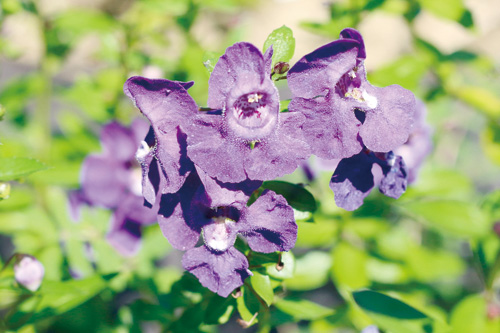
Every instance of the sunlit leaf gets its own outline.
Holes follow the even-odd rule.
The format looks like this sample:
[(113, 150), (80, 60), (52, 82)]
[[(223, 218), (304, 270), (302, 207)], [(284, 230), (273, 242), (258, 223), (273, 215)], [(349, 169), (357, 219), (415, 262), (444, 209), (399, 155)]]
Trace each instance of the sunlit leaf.
[(289, 62), (293, 55), (295, 50), (295, 38), (293, 37), (293, 33), (291, 29), (283, 25), (283, 26), (275, 30), (269, 35), (264, 44), (264, 51), (268, 49), (272, 44), (273, 48), (272, 64), (273, 68), (277, 62)]
[(275, 302), (275, 306), (281, 311), (292, 316), (296, 320), (314, 320), (326, 317), (334, 314), (335, 313), (334, 309), (331, 309), (310, 301), (302, 299), (303, 300), (292, 300), (280, 299)]
[(0, 159), (0, 181), (9, 181), (14, 180), (25, 177), (35, 172), (44, 170), (48, 168), (45, 164), (35, 159), (20, 157), (11, 157), (9, 158), (5, 157)]

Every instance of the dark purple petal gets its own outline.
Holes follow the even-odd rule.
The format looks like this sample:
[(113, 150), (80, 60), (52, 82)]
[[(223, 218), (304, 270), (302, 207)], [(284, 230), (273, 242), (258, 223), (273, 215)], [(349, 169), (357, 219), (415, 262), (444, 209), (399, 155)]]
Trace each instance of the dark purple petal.
[(366, 54), (364, 42), (362, 37), (360, 33), (356, 30), (352, 28), (344, 28), (340, 33), (340, 38), (343, 39), (352, 39), (358, 41), (360, 45), (358, 49), (358, 53), (357, 57), (362, 59), (366, 59)]
[(135, 138), (134, 134), (131, 129), (127, 128), (116, 122), (111, 122), (102, 128), (100, 139), (103, 149), (104, 155), (108, 156), (111, 158), (121, 161), (128, 161), (133, 160), (139, 143)]
[(362, 152), (349, 158), (342, 159), (339, 163), (330, 181), (330, 187), (334, 193), (335, 197), (335, 201), (337, 206), (347, 210), (352, 211), (360, 207), (363, 203), (364, 198), (368, 195), (374, 186), (374, 181), (372, 171), (372, 166), (375, 161), (373, 155)]
[(196, 276), (202, 285), (223, 297), (227, 297), (235, 289), (243, 285), (245, 279), (252, 274), (248, 269), (248, 262), (245, 256), (233, 247), (230, 247), (227, 251), (221, 252), (211, 251), (204, 246), (188, 250), (182, 258), (182, 262), (184, 269)]
[(188, 131), (188, 142), (187, 153), (189, 157), (194, 163), (211, 177), (217, 178), (220, 182), (228, 182), (237, 183), (246, 180), (247, 176), (244, 169), (243, 161), (244, 151), (249, 148), (242, 142), (227, 139), (223, 136), (224, 132), (220, 116), (207, 114), (196, 117)]
[(302, 125), (304, 122), (305, 118), (301, 113), (286, 112), (280, 114), (280, 123), (279, 130), (269, 140), (265, 140), (256, 143), (254, 149), (246, 149), (245, 154), (245, 170), (249, 179), (262, 180), (267, 180), (274, 179), (293, 172), (300, 164), (310, 156), (310, 146), (302, 139)]
[(379, 188), (380, 192), (387, 196), (397, 199), (406, 191), (407, 183), (407, 172), (405, 164), (401, 156), (396, 156), (391, 152), (386, 155), (388, 155), (387, 159), (384, 164), (380, 163), (378, 164), (381, 165), (384, 176), (379, 184)]
[(210, 222), (210, 219), (204, 216), (204, 210), (200, 210), (196, 201), (195, 203), (195, 195), (198, 191), (199, 187), (202, 186), (200, 181), (196, 173), (191, 173), (181, 189), (176, 194), (166, 194), (161, 197), (160, 208), (158, 214), (158, 223), (164, 235), (173, 247), (180, 250), (186, 250), (194, 247), (198, 241), (202, 227)]
[(122, 162), (99, 155), (89, 155), (82, 164), (81, 181), (82, 191), (87, 201), (92, 205), (97, 205), (110, 208), (115, 207), (121, 202), (129, 186), (129, 172), (126, 166)]
[(331, 90), (333, 90), (340, 78), (346, 73), (356, 66), (358, 51), (360, 45), (358, 41), (350, 39), (341, 39), (325, 45), (319, 48), (300, 59), (289, 71), (287, 75), (289, 88), (292, 92), (294, 97), (313, 98), (320, 95), (325, 96)]
[(289, 105), (289, 110), (293, 112), (299, 112), (305, 115), (306, 120), (302, 129), (305, 141), (310, 145), (313, 154), (325, 159), (333, 159), (349, 157), (360, 152), (362, 148), (362, 144), (358, 141), (358, 135), (360, 122), (356, 118), (355, 113), (350, 109), (328, 98), (322, 98), (312, 99), (294, 98)]
[(261, 181), (246, 180), (239, 183), (223, 183), (211, 177), (197, 166), (196, 170), (204, 186), (204, 189), (209, 199), (209, 204), (211, 207), (228, 206), (236, 202), (241, 202), (246, 203), (251, 194), (262, 185)]
[(365, 146), (372, 151), (381, 152), (388, 152), (400, 146), (406, 142), (411, 131), (414, 119), (414, 111), (416, 108), (415, 98), (412, 92), (397, 85), (392, 85), (384, 88), (380, 88), (372, 86), (367, 83), (360, 88), (364, 91), (364, 99), (370, 99), (369, 105), (373, 107), (364, 107), (366, 118), (359, 132)]
[(294, 247), (297, 236), (297, 226), (295, 222), (293, 209), (288, 204), (284, 197), (271, 191), (265, 191), (250, 207), (246, 207), (243, 211), (237, 226), (239, 230), (246, 238), (251, 249), (258, 252), (268, 253), (278, 251), (287, 251)]
[(167, 181), (160, 190), (163, 193), (174, 193), (179, 190), (192, 168), (192, 166), (185, 153), (186, 138), (181, 129), (189, 125), (192, 117), (198, 112), (198, 107), (184, 87), (189, 85), (178, 82), (160, 79), (151, 80), (141, 77), (132, 77), (124, 84), (124, 91), (135, 103), (141, 112), (148, 118), (155, 133), (156, 143), (154, 154), (158, 160)]

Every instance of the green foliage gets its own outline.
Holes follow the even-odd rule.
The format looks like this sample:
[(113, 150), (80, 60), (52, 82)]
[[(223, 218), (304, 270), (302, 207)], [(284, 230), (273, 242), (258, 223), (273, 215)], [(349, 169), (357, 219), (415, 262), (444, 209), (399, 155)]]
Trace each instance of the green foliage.
[(43, 163), (35, 159), (28, 158), (14, 157), (8, 158), (4, 157), (0, 159), (0, 181), (9, 181), (19, 179), (27, 176), (35, 172), (47, 169), (47, 166)]
[(292, 57), (294, 53), (295, 49), (295, 38), (293, 37), (293, 33), (291, 29), (283, 25), (283, 26), (279, 28), (274, 30), (267, 38), (264, 44), (263, 51), (264, 52), (271, 46), (273, 47), (272, 64), (272, 69), (279, 62), (288, 63)]

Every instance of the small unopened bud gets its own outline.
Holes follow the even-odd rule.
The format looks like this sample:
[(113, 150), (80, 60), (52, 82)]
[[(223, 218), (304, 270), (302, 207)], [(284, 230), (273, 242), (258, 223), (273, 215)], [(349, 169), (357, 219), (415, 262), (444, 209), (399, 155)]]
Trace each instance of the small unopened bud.
[(283, 270), (284, 266), (284, 263), (280, 261), (280, 263), (279, 261), (276, 265), (276, 270), (279, 271)]
[(10, 195), (10, 190), (11, 188), (9, 183), (1, 183), (0, 181), (0, 200), (8, 199)]
[(233, 298), (238, 298), (242, 296), (243, 294), (241, 288), (238, 288), (231, 294)]
[(284, 62), (279, 62), (275, 64), (273, 71), (274, 74), (283, 74), (287, 73), (290, 68), (290, 66), (288, 63)]
[(500, 238), (500, 221), (496, 222), (493, 226), (493, 230)]
[(44, 275), (44, 268), (42, 264), (35, 258), (29, 255), (19, 255), (18, 261), (14, 265), (14, 271), (15, 279), (19, 284), (32, 291), (36, 291), (40, 286), (42, 282)]

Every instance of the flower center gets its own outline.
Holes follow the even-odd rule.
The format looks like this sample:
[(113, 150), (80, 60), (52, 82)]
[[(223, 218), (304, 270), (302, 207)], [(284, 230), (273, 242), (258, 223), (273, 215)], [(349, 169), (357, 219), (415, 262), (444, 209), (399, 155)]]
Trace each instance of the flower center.
[(206, 245), (213, 250), (218, 251), (225, 251), (234, 244), (236, 237), (235, 226), (236, 222), (228, 218), (222, 217), (212, 218), (213, 223), (206, 225), (203, 229), (203, 238)]
[(266, 95), (263, 93), (251, 93), (242, 96), (236, 100), (233, 106), (234, 113), (240, 124), (247, 127), (259, 127), (262, 123), (264, 119), (262, 113), (268, 111), (265, 110), (266, 104)]
[(275, 97), (264, 92), (253, 92), (239, 96), (233, 103), (227, 116), (227, 123), (234, 136), (244, 139), (245, 141), (258, 140), (263, 138), (273, 131), (277, 122), (277, 118), (279, 110), (279, 102), (275, 101)]
[(376, 108), (378, 104), (378, 99), (374, 96), (369, 94), (366, 90), (361, 88), (361, 80), (357, 74), (356, 75), (357, 69), (356, 67), (342, 76), (335, 86), (335, 90), (337, 94), (344, 98), (351, 98), (355, 100), (364, 104), (368, 109), (372, 109)]

